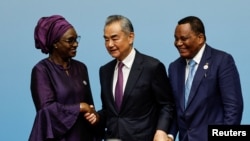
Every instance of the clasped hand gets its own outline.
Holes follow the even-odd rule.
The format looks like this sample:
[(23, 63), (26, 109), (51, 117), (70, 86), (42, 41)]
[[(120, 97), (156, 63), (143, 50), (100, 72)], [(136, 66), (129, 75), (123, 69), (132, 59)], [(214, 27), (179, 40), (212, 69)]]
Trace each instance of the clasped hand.
[(80, 103), (80, 112), (84, 113), (84, 116), (86, 120), (90, 122), (90, 124), (94, 125), (95, 124), (99, 121), (99, 115), (95, 110), (94, 106), (93, 105), (89, 105), (86, 103)]
[(173, 139), (168, 136), (167, 133), (161, 130), (157, 130), (154, 136), (154, 137), (153, 141), (173, 141)]

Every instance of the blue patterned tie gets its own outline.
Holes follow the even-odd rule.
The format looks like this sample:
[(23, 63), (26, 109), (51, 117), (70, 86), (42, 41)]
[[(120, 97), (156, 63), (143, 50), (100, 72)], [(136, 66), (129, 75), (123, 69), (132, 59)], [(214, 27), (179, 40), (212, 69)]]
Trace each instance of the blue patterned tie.
[(117, 108), (118, 112), (120, 110), (121, 102), (122, 104), (123, 90), (123, 76), (122, 67), (125, 65), (121, 62), (119, 62), (118, 67), (118, 72), (117, 81), (115, 89), (115, 101)]
[(187, 104), (189, 96), (189, 95), (191, 88), (192, 83), (194, 75), (196, 62), (194, 60), (190, 60), (188, 63), (189, 69), (188, 77), (186, 81), (185, 90), (185, 109)]

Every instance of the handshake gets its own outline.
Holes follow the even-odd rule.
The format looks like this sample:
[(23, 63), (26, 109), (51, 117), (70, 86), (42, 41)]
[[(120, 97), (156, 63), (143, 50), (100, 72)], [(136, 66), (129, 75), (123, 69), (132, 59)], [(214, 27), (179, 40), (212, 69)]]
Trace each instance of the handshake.
[(90, 105), (84, 102), (81, 102), (80, 105), (80, 112), (83, 113), (84, 113), (84, 115), (85, 119), (91, 123), (93, 125), (97, 123), (98, 123), (98, 122), (100, 119), (99, 115), (95, 110), (94, 106), (92, 105)]

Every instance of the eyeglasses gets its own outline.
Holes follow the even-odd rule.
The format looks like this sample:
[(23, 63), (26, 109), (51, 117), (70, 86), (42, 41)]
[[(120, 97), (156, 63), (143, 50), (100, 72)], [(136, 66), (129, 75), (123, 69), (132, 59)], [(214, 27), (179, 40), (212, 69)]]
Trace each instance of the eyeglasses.
[(72, 37), (73, 38), (69, 38), (65, 40), (62, 40), (66, 42), (70, 45), (73, 45), (75, 42), (78, 43), (80, 42), (81, 36), (77, 36), (76, 38)]

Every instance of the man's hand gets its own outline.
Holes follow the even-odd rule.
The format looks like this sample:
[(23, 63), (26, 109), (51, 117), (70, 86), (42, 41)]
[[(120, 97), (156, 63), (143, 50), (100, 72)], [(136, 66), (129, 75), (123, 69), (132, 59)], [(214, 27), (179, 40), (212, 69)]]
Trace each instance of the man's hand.
[(86, 112), (84, 115), (85, 119), (89, 121), (92, 125), (96, 124), (99, 120), (100, 119), (99, 115), (95, 110), (93, 105), (91, 105), (88, 107), (92, 109), (88, 111), (90, 112)]
[(173, 139), (168, 136), (167, 133), (162, 130), (157, 130), (154, 136), (154, 140), (152, 141), (173, 141)]

